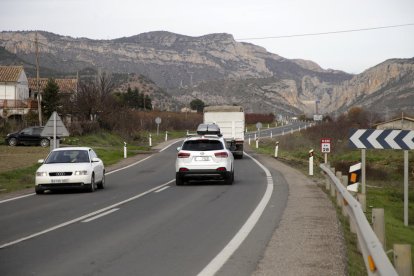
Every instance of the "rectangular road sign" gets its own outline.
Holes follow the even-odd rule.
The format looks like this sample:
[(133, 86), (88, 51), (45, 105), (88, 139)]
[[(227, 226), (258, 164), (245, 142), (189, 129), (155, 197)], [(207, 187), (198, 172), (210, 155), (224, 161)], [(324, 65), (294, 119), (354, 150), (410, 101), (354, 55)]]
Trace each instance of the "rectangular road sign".
[(331, 138), (322, 138), (321, 141), (321, 152), (324, 153), (330, 153), (331, 151)]
[(353, 129), (350, 134), (349, 143), (350, 147), (354, 148), (363, 149), (397, 149), (410, 150), (414, 149), (414, 131), (406, 130), (396, 130), (388, 129), (384, 130), (370, 129)]

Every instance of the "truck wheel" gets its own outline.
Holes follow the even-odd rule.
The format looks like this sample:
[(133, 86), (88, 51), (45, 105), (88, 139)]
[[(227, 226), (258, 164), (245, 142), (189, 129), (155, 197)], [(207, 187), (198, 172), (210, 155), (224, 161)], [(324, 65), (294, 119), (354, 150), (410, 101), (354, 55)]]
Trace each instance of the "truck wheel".
[(243, 158), (243, 154), (237, 154), (233, 157), (235, 157), (235, 159), (242, 159)]

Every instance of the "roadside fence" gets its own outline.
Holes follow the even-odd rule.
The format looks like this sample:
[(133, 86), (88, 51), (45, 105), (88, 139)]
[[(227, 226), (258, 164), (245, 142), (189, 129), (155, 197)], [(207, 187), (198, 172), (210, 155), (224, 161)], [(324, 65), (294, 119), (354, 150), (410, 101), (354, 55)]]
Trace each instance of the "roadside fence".
[(325, 174), (326, 178), (326, 187), (332, 197), (336, 199), (337, 205), (342, 208), (342, 214), (349, 219), (351, 232), (356, 233), (358, 241), (358, 248), (362, 253), (367, 271), (369, 275), (385, 275), (383, 276), (403, 275), (412, 276), (411, 253), (411, 245), (394, 245), (394, 249), (390, 251), (394, 253), (394, 267), (384, 250), (385, 245), (380, 242), (381, 239), (385, 244), (385, 229), (383, 216), (383, 208), (374, 212), (377, 217), (373, 217), (374, 225), (374, 231), (366, 218), (360, 203), (354, 197), (346, 188), (347, 182), (347, 176), (335, 175), (335, 168), (329, 168), (327, 164), (320, 164), (320, 167)]

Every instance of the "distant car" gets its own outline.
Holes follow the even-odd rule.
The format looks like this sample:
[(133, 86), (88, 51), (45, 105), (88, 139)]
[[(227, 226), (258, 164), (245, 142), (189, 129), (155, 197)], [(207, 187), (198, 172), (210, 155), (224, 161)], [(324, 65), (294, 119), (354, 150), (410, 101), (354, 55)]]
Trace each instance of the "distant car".
[(41, 132), (43, 131), (43, 127), (33, 126), (35, 127), (29, 127), (22, 130), (18, 132), (7, 134), (6, 138), (5, 139), (6, 143), (10, 146), (25, 145), (39, 145), (43, 147), (48, 147), (50, 143), (49, 137), (45, 137), (41, 136)]
[(47, 190), (80, 189), (85, 190), (90, 192), (94, 192), (96, 188), (103, 189), (105, 184), (105, 170), (104, 165), (92, 148), (86, 147), (69, 147), (65, 148), (58, 148), (51, 151), (45, 160), (42, 159), (38, 161), (41, 165), (36, 172), (35, 179), (35, 190), (37, 194), (41, 194)]
[(217, 134), (216, 128), (211, 127), (212, 131), (206, 130), (199, 130), (197, 136), (187, 138), (179, 148), (175, 166), (176, 168), (176, 185), (181, 185), (190, 180), (224, 180), (225, 183), (231, 185), (234, 181), (234, 157), (230, 150), (226, 148), (226, 143), (223, 137)]

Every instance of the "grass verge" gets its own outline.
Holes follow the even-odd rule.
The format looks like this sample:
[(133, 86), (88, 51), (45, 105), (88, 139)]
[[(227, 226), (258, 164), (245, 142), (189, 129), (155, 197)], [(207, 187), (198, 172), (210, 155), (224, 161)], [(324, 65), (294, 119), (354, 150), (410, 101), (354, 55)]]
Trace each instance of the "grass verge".
[[(12, 192), (34, 187), (34, 176), (37, 169), (40, 165), (36, 163), (37, 160), (46, 157), (49, 151), (39, 147), (15, 147), (1, 146), (8, 158), (0, 159), (0, 167), (9, 169), (0, 172), (0, 194)], [(96, 133), (98, 134), (66, 138), (61, 146), (85, 146), (92, 147), (103, 161), (106, 167), (118, 162), (124, 158), (124, 138), (107, 132)], [(148, 153), (151, 149), (148, 141), (149, 133), (142, 132), (139, 139), (127, 142), (128, 157), (144, 153)], [(162, 135), (152, 135), (152, 145), (154, 146), (165, 141), (165, 133)], [(169, 140), (185, 136), (183, 131), (169, 132), (168, 138)], [(10, 161), (14, 156), (14, 160), (12, 166)]]
[[(386, 228), (386, 251), (392, 249), (394, 244), (414, 244), (414, 191), (410, 182), (409, 201), (409, 226), (404, 226), (403, 219), (403, 201), (402, 162), (403, 160), (401, 151), (386, 150), (380, 151), (367, 151), (367, 220), (371, 222), (372, 212), (372, 208), (384, 208)], [(302, 134), (294, 134), (295, 137), (284, 138), (279, 148), (278, 156), (279, 160), (301, 170), (303, 173), (308, 174), (308, 152), (310, 148), (315, 148), (315, 162), (314, 177), (319, 179), (323, 177), (318, 168), (320, 162), (324, 162), (322, 154), (318, 154), (318, 145), (313, 145), (302, 141), (297, 137)], [(346, 219), (342, 216), (342, 212), (338, 212), (338, 217), (341, 222), (347, 247), (348, 263), (348, 267), (349, 275), (366, 275), (362, 254), (358, 252), (356, 247), (357, 241), (356, 235), (349, 232), (349, 225)], [(349, 169), (349, 165), (359, 161), (360, 155), (359, 151), (355, 150), (329, 154), (330, 161), (337, 170), (341, 170), (344, 174)], [(275, 139), (261, 139), (259, 149), (252, 146), (253, 149), (259, 153), (270, 155), (274, 156), (275, 144)], [(412, 263), (414, 263), (414, 248), (412, 245)], [(393, 261), (392, 254), (389, 254), (390, 260)], [(295, 141), (295, 143), (287, 144), (291, 141)], [(333, 203), (335, 207), (337, 203)]]

